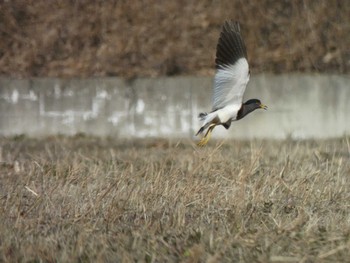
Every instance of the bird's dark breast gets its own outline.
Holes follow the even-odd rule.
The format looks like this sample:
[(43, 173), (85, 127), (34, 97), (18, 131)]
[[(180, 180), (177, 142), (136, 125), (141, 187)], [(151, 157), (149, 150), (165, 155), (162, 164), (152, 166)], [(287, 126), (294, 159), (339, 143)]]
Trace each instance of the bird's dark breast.
[(237, 114), (236, 119), (237, 120), (239, 120), (243, 118), (244, 116), (243, 107), (243, 103)]

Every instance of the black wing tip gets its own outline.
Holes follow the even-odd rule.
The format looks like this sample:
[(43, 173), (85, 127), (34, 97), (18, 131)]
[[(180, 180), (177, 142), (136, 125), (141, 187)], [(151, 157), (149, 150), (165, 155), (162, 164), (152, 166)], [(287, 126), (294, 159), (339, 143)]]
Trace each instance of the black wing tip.
[(240, 22), (233, 20), (226, 20), (223, 25), (222, 31), (221, 31), (217, 46), (216, 58), (215, 63), (216, 61), (216, 68), (218, 69), (230, 65), (234, 64), (238, 59), (243, 58), (247, 58), (247, 54), (245, 44), (241, 35)]
[(240, 24), (237, 20), (229, 19), (230, 20), (225, 20), (223, 28), (225, 31), (225, 28), (231, 30), (235, 31), (235, 32), (239, 33), (241, 32), (240, 28)]

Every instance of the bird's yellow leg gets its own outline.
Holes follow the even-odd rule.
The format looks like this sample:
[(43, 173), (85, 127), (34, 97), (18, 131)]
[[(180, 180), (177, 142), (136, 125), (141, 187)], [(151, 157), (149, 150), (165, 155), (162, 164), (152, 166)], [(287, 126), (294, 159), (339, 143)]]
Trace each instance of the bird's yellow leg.
[(205, 146), (208, 142), (211, 136), (212, 130), (215, 128), (216, 124), (211, 124), (208, 129), (206, 133), (202, 139), (196, 144), (201, 147)]

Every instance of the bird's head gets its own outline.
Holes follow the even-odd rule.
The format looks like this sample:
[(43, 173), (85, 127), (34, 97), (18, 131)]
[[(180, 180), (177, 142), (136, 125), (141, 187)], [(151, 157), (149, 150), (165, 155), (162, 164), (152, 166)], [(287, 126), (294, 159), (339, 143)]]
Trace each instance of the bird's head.
[(266, 105), (262, 104), (260, 100), (258, 99), (251, 99), (247, 101), (243, 104), (246, 105), (253, 108), (253, 109), (257, 109), (261, 108), (262, 109), (267, 110), (268, 107)]

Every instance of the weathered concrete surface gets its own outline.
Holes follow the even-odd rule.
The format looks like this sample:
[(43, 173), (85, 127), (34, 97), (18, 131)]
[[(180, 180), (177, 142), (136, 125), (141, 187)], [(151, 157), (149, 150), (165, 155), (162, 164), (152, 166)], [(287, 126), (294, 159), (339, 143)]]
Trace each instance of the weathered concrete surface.
[[(27, 79), (23, 80), (0, 78), (0, 135), (9, 136), (17, 134), (26, 134), (30, 136), (42, 136), (56, 134), (70, 134), (83, 133), (101, 136), (114, 136), (123, 138), (140, 137), (192, 137), (200, 125), (197, 116), (199, 112), (211, 110), (211, 98), (212, 78), (186, 77), (139, 79), (129, 81), (119, 78), (81, 79)], [(350, 123), (348, 119), (350, 112), (350, 77), (331, 75), (260, 75), (252, 77), (247, 89), (245, 98), (260, 98), (263, 103), (269, 106), (269, 111), (256, 111), (240, 121), (233, 124), (228, 132), (222, 126), (214, 130), (214, 136), (232, 138), (322, 138), (337, 137), (350, 134)]]

